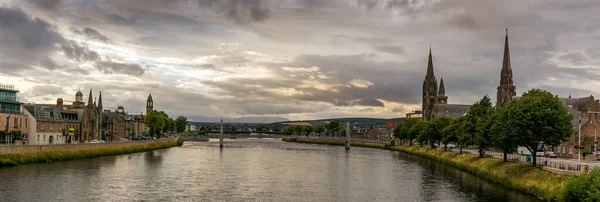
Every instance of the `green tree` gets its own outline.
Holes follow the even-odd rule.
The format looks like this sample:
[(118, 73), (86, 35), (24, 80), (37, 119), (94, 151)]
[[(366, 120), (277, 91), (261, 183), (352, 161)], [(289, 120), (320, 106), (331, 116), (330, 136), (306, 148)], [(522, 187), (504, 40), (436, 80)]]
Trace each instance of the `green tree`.
[(412, 133), (414, 133), (416, 136), (416, 140), (422, 148), (425, 142), (429, 140), (429, 135), (428, 130), (427, 132), (429, 126), (429, 122), (425, 121), (421, 121), (411, 127)]
[(288, 126), (284, 127), (284, 128), (282, 132), (285, 135), (292, 135), (295, 131), (295, 127), (291, 126)]
[[(414, 140), (418, 137), (420, 132), (424, 125), (423, 124), (424, 122), (420, 119), (407, 119), (407, 122), (404, 123), (405, 127), (407, 127), (407, 138), (409, 141), (409, 145), (412, 146), (413, 144), (413, 140)], [(409, 122), (412, 121), (412, 123)]]
[(480, 157), (483, 157), (487, 148), (490, 146), (491, 140), (490, 121), (487, 120), (491, 117), (493, 110), (491, 100), (486, 94), (482, 99), (471, 106), (466, 116), (469, 122), (474, 123), (474, 126), (469, 125), (469, 132), (473, 132), (473, 143), (479, 147), (479, 153)]
[(443, 145), (444, 143), (444, 150), (447, 150), (447, 145), (450, 143), (457, 143), (458, 141), (458, 137), (462, 129), (462, 123), (461, 121), (458, 117), (457, 119), (453, 119), (451, 123), (442, 129), (442, 139), (441, 141)]
[(187, 118), (183, 116), (178, 116), (176, 120), (176, 131), (177, 133), (181, 133), (184, 132), (188, 123), (187, 120)]
[(327, 131), (329, 131), (333, 136), (333, 133), (339, 130), (340, 130), (340, 124), (339, 120), (333, 120), (329, 121), (326, 125), (326, 127)]
[(508, 112), (508, 106), (514, 102), (509, 102), (505, 107), (497, 108), (490, 119), (492, 135), (491, 142), (494, 147), (502, 150), (503, 154), (503, 158), (506, 163), (507, 159), (507, 155), (515, 151), (518, 146), (518, 140), (519, 132), (515, 130), (512, 126), (508, 124), (511, 118)]
[(519, 134), (517, 140), (520, 146), (527, 148), (531, 153), (534, 166), (536, 165), (536, 156), (537, 148), (544, 144), (550, 146), (556, 146), (568, 138), (573, 134), (573, 129), (571, 123), (572, 116), (568, 113), (567, 109), (562, 106), (562, 101), (556, 96), (546, 91), (537, 89), (533, 89), (523, 93), (522, 97), (511, 101), (507, 108), (507, 116), (509, 117), (507, 125), (514, 131), (518, 131)]
[(326, 131), (326, 126), (324, 125), (320, 125), (315, 127), (314, 128), (314, 132), (319, 133), (317, 134), (322, 135), (320, 134)]
[(469, 121), (468, 117), (466, 116), (462, 116), (456, 119), (455, 118), (455, 123), (457, 126), (457, 142), (459, 146), (459, 151), (462, 155), (462, 148), (473, 144), (473, 139), (474, 128), (475, 128), (473, 123)]
[(155, 110), (154, 110), (147, 114), (144, 123), (150, 130), (149, 133), (150, 136), (157, 136), (160, 132), (165, 126), (166, 125), (165, 120), (163, 113), (161, 113)]
[(446, 127), (452, 123), (452, 118), (448, 117), (440, 117), (432, 120), (428, 122), (428, 126), (425, 132), (424, 130), (424, 133), (426, 133), (427, 141), (429, 141), (431, 147), (434, 148), (436, 143), (439, 145), (439, 144), (442, 139), (442, 130)]
[(394, 135), (399, 138), (402, 139), (406, 139), (410, 141), (410, 145), (412, 146), (412, 142), (415, 137), (409, 138), (409, 131), (412, 126), (422, 120), (415, 118), (409, 118), (403, 123), (398, 125), (394, 130)]
[(313, 132), (313, 127), (311, 126), (304, 126), (304, 130), (306, 133), (306, 135), (311, 135), (309, 134)]

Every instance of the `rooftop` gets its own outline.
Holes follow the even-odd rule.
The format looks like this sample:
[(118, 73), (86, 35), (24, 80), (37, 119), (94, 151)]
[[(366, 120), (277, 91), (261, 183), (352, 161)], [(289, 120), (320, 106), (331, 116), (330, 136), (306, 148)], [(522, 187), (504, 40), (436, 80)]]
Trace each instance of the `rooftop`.
[(1, 91), (5, 91), (18, 92), (14, 86), (15, 85), (6, 85), (0, 84), (0, 89)]

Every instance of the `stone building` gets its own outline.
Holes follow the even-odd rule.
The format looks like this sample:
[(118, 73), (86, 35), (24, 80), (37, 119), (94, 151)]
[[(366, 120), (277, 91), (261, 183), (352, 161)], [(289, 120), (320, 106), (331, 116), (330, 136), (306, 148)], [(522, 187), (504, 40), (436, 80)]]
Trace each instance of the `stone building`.
[[(437, 81), (435, 77), (433, 63), (432, 53), (430, 47), (429, 57), (426, 74), (425, 78), (423, 82), (423, 87), (422, 91), (423, 95), (422, 100), (422, 114), (421, 118), (426, 121), (434, 119), (438, 117), (452, 117), (454, 118), (465, 115), (470, 107), (470, 105), (454, 104), (448, 104), (448, 97), (446, 94), (443, 78), (440, 79), (440, 85), (438, 90)], [(411, 117), (419, 117), (414, 115), (414, 112), (410, 114)], [(407, 113), (407, 118), (409, 115)]]
[(598, 138), (600, 128), (600, 124), (597, 115), (597, 113), (600, 108), (600, 101), (595, 99), (591, 94), (589, 97), (575, 98), (567, 97), (569, 98), (561, 98), (563, 105), (573, 117), (572, 122), (574, 134), (569, 139), (563, 142), (558, 147), (548, 149), (555, 151), (556, 154), (561, 157), (573, 158), (577, 158), (578, 150), (573, 147), (579, 144), (579, 126), (581, 126), (581, 144), (585, 146), (584, 151), (589, 151), (594, 149), (593, 145), (585, 145), (583, 140), (587, 137), (593, 141)]

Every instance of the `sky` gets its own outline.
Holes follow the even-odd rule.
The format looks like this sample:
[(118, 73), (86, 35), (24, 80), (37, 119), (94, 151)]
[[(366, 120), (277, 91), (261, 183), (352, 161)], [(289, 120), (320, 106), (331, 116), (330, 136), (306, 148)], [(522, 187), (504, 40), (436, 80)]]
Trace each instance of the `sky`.
[(37, 0), (0, 0), (0, 84), (14, 85), (19, 89), (21, 101), (31, 103), (56, 103), (56, 99), (72, 100), (80, 88), (86, 101), (91, 88), (96, 98), (101, 90), (104, 108), (113, 110), (122, 105), (131, 114), (145, 113), (145, 100), (151, 92), (155, 109), (165, 111), (172, 117), (185, 116), (197, 121), (205, 121), (215, 117), (253, 117), (265, 121), (281, 119), (298, 120), (343, 117), (397, 118), (421, 107), (422, 82), (425, 76), (429, 47), (432, 49), (435, 75), (437, 79), (443, 78), (449, 104), (472, 104), (488, 94), (494, 101), (499, 82), (505, 35), (508, 28), (514, 82), (518, 95), (532, 88), (547, 90), (561, 97), (582, 97), (599, 94), (600, 24), (600, 1), (592, 0), (457, 0), (451, 1), (429, 0)]

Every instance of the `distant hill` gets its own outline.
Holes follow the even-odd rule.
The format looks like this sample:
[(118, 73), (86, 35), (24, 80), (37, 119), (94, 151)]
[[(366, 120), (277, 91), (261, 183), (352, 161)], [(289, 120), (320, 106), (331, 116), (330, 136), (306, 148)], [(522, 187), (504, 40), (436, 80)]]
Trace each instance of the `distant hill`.
[[(222, 118), (225, 124), (226, 123), (271, 123), (276, 122), (289, 121), (290, 120), (282, 117), (272, 116), (245, 116), (247, 117), (232, 118), (228, 117), (224, 117)], [(221, 118), (219, 117), (194, 116), (189, 116), (191, 117), (187, 117), (190, 122), (197, 123), (215, 123), (220, 122)]]
[(374, 118), (365, 118), (354, 117), (350, 118), (331, 118), (327, 119), (307, 120), (303, 120), (287, 121), (277, 122), (266, 124), (265, 125), (266, 127), (271, 128), (282, 128), (287, 124), (285, 123), (303, 122), (307, 122), (311, 124), (313, 124), (321, 122), (324, 124), (332, 120), (338, 120), (341, 122), (339, 123), (344, 123), (349, 122), (353, 124), (357, 124), (376, 125), (383, 124), (387, 121), (394, 121), (399, 123), (403, 123), (405, 120), (405, 118), (394, 118), (390, 119)]

